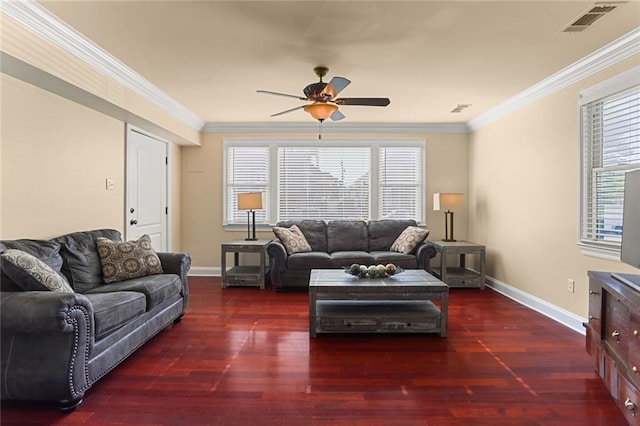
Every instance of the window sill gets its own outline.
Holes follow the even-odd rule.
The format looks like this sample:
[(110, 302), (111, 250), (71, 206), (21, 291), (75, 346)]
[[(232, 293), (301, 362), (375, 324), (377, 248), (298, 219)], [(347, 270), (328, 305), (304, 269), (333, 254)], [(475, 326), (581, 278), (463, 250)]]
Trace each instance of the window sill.
[(594, 257), (613, 261), (620, 262), (620, 249), (593, 245), (581, 242), (578, 242), (577, 244), (582, 254), (586, 256)]

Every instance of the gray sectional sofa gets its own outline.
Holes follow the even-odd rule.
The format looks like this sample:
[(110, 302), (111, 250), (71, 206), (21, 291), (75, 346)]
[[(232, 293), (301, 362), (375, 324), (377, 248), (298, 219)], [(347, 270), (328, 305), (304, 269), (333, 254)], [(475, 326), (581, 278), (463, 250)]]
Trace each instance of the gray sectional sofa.
[(280, 291), (289, 288), (308, 288), (311, 269), (326, 269), (341, 268), (355, 263), (367, 265), (392, 263), (404, 269), (429, 269), (429, 260), (436, 255), (436, 250), (425, 242), (418, 244), (412, 252), (406, 254), (390, 250), (391, 246), (408, 226), (417, 226), (415, 220), (338, 220), (325, 222), (321, 220), (302, 220), (298, 221), (281, 221), (275, 226), (287, 228), (297, 225), (311, 247), (311, 251), (307, 252), (288, 254), (283, 242), (278, 237), (267, 244), (270, 268), (270, 277), (276, 291)]
[(157, 253), (164, 272), (107, 284), (103, 281), (101, 260), (96, 249), (96, 238), (103, 237), (115, 241), (121, 240), (117, 230), (103, 229), (69, 234), (50, 240), (22, 240), (0, 241), (0, 252), (15, 249), (31, 254), (65, 277), (75, 292), (39, 291), (25, 291), (23, 283), (17, 283), (7, 274), (9, 266), (5, 262), (0, 281), (1, 373), (1, 399), (56, 401), (62, 410), (71, 410), (81, 403), (85, 393), (92, 385), (164, 328), (181, 319), (188, 305), (189, 293), (187, 275), (191, 262), (187, 253)]

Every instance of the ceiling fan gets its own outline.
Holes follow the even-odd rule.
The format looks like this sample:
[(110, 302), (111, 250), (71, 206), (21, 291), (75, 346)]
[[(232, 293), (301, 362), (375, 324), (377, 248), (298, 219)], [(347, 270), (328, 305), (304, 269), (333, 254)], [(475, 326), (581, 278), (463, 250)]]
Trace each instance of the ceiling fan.
[(256, 90), (261, 93), (294, 98), (299, 100), (313, 102), (310, 104), (302, 105), (270, 115), (273, 117), (278, 116), (298, 110), (303, 109), (315, 119), (322, 122), (328, 118), (334, 121), (340, 120), (346, 117), (338, 110), (338, 105), (367, 106), (387, 106), (390, 102), (389, 98), (335, 98), (344, 88), (350, 84), (350, 80), (342, 77), (334, 77), (327, 83), (322, 80), (328, 71), (327, 67), (319, 66), (314, 68), (315, 74), (319, 77), (320, 81), (306, 86), (303, 91), (305, 97), (282, 93), (264, 90)]

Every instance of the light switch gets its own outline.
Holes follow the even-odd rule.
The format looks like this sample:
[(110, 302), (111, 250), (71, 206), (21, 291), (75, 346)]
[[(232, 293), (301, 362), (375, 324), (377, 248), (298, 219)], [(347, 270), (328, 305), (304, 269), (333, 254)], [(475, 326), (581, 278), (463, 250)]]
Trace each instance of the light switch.
[(114, 179), (111, 179), (107, 178), (106, 181), (106, 190), (114, 190), (115, 188), (115, 186)]

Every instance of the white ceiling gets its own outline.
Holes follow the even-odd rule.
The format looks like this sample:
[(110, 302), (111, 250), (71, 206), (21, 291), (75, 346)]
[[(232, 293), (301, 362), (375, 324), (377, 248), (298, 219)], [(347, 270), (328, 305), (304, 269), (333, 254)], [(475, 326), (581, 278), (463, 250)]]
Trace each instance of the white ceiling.
[[(261, 89), (300, 95), (307, 84), (318, 81), (312, 69), (320, 64), (330, 68), (327, 80), (334, 75), (349, 78), (352, 83), (340, 95), (344, 97), (389, 97), (392, 103), (387, 107), (341, 106), (347, 122), (414, 123), (442, 123), (465, 122), (491, 109), (520, 92), (640, 26), (640, 0), (626, 2), (582, 33), (566, 33), (561, 30), (595, 3), (588, 1), (199, 1), (44, 1), (39, 3), (207, 122), (222, 123), (260, 122), (308, 122), (313, 119), (302, 110), (271, 119), (271, 114), (305, 103), (294, 99), (255, 93)], [(474, 105), (458, 114), (449, 112), (458, 104)]]

